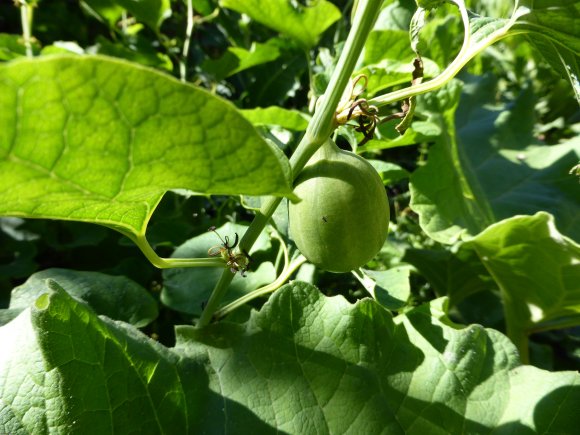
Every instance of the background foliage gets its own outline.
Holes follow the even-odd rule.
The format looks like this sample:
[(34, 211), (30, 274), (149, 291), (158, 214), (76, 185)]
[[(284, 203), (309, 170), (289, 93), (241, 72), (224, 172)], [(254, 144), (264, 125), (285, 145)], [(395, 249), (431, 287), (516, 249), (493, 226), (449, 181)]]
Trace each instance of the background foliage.
[[(335, 137), (341, 148), (352, 146), (375, 166), (386, 186), (392, 210), (390, 235), (378, 256), (357, 274), (329, 274), (300, 261), (288, 230), (286, 199), (252, 250), (252, 266), (245, 279), (237, 274), (222, 306), (277, 279), (287, 261), (297, 266), (290, 282), (269, 297), (258, 298), (203, 330), (190, 325), (200, 315), (222, 268), (155, 269), (147, 259), (149, 245), (163, 258), (203, 257), (221, 241), (206, 229), (214, 225), (222, 236), (244, 233), (264, 195), (289, 195), (292, 181), (288, 162), (334, 69), (350, 26), (351, 1), (188, 0), (27, 1), (34, 11), (28, 47), (22, 35), (20, 9), (9, 2), (0, 3), (0, 216), (0, 275), (0, 433), (82, 432), (199, 433), (331, 433), (349, 431), (361, 433), (571, 433), (580, 401), (580, 184), (573, 168), (580, 160), (578, 81), (580, 46), (580, 2), (552, 0), (517, 3), (532, 10), (510, 23), (513, 3), (493, 0), (470, 0), (473, 60), (445, 87), (418, 97), (412, 126), (400, 136), (391, 121), (380, 125), (373, 140), (356, 149), (362, 135), (342, 126)], [(414, 55), (407, 35), (417, 3), (409, 0), (385, 1), (355, 70), (370, 76), (365, 96), (369, 99), (409, 85)], [(426, 78), (436, 77), (460, 52), (464, 40), (460, 14), (452, 4), (438, 2), (415, 41), (424, 59)], [(478, 46), (503, 31), (514, 33), (482, 51)], [(399, 111), (400, 102), (380, 108), (382, 116)]]

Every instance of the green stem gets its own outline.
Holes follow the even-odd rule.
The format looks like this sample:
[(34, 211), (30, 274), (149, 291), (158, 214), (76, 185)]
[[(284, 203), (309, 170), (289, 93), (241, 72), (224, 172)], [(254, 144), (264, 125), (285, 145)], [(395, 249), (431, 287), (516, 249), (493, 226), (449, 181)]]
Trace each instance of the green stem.
[(269, 294), (282, 286), (290, 277), (307, 259), (301, 255), (288, 264), (284, 269), (280, 275), (276, 280), (269, 284), (251, 292), (239, 298), (233, 302), (216, 311), (213, 317), (215, 319), (223, 318), (224, 317), (238, 308), (256, 298)]
[(528, 334), (522, 327), (521, 323), (514, 314), (517, 308), (513, 307), (508, 298), (502, 290), (504, 309), (504, 313), (506, 324), (506, 334), (515, 345), (519, 353), (522, 364), (529, 364), (529, 339)]
[(148, 242), (145, 236), (137, 236), (126, 234), (139, 248), (150, 262), (157, 268), (164, 269), (180, 267), (184, 268), (189, 267), (225, 267), (225, 261), (220, 257), (198, 258), (163, 258), (158, 256)]
[(187, 0), (186, 4), (187, 6), (186, 12), (187, 14), (187, 19), (185, 39), (184, 40), (182, 54), (182, 58), (179, 63), (180, 75), (180, 79), (185, 82), (187, 73), (187, 67), (189, 52), (190, 43), (193, 31), (194, 24), (193, 21), (193, 9), (192, 0)]
[(370, 99), (368, 103), (377, 107), (381, 107), (408, 98), (435, 90), (443, 86), (455, 77), (467, 63), (483, 50), (489, 46), (508, 36), (524, 33), (524, 31), (509, 31), (518, 15), (514, 15), (501, 31), (494, 32), (492, 36), (484, 39), (472, 45), (470, 42), (470, 28), (468, 16), (465, 8), (460, 5), (464, 2), (455, 2), (461, 12), (462, 19), (466, 34), (463, 45), (459, 53), (443, 72), (433, 79), (414, 86), (409, 87)]
[(20, 3), (21, 17), (21, 21), (23, 36), (24, 43), (27, 57), (33, 57), (32, 42), (31, 44), (32, 39), (31, 32), (33, 16), (33, 10), (32, 6), (28, 4), (27, 0), (21, 0)]
[[(320, 145), (326, 141), (336, 127), (335, 118), (335, 112), (345, 88), (348, 83), (368, 35), (379, 12), (383, 0), (361, 0), (358, 5), (352, 27), (350, 31), (336, 67), (320, 104), (307, 128), (306, 132), (290, 160), (294, 178), (297, 176)], [(256, 215), (252, 223), (240, 241), (240, 249), (249, 251), (283, 198), (268, 197)], [(226, 269), (214, 289), (196, 327), (202, 327), (210, 323), (217, 308), (233, 277), (232, 273)]]

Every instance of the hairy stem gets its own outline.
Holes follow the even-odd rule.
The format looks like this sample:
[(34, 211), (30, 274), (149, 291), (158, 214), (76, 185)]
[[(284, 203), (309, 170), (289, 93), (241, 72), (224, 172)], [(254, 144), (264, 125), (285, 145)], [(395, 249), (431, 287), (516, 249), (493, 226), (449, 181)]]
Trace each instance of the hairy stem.
[[(326, 90), (304, 136), (290, 160), (294, 178), (296, 177), (314, 153), (326, 140), (336, 127), (335, 112), (345, 88), (348, 83), (368, 35), (379, 12), (382, 0), (360, 0), (357, 8), (352, 27), (350, 31), (336, 67)], [(240, 241), (240, 249), (249, 251), (257, 238), (280, 203), (282, 199), (271, 197), (266, 200), (250, 226)], [(205, 308), (197, 324), (198, 328), (208, 324), (211, 320), (234, 275), (226, 269), (215, 287)]]

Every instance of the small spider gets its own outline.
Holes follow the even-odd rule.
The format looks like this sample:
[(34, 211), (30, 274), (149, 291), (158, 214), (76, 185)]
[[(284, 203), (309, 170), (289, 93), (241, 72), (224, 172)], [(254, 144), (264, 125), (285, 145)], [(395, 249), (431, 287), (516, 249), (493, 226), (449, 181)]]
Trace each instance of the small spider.
[(207, 230), (214, 232), (222, 242), (222, 245), (212, 247), (208, 250), (208, 254), (210, 257), (221, 256), (226, 262), (226, 266), (229, 267), (232, 273), (240, 272), (242, 277), (245, 277), (248, 269), (251, 258), (248, 253), (244, 250), (240, 253), (234, 253), (233, 251), (237, 246), (239, 241), (239, 237), (237, 233), (235, 233), (235, 238), (232, 245), (229, 244), (229, 237), (225, 235), (225, 240), (216, 232), (216, 227), (212, 226)]

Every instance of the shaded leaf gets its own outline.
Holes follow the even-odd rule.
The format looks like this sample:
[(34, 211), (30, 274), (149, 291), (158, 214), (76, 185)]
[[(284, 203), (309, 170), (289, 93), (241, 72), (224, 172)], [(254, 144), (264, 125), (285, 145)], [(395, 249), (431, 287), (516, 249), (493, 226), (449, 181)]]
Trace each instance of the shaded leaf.
[(274, 105), (283, 106), (286, 100), (293, 97), (301, 85), (300, 78), (304, 74), (308, 67), (306, 59), (303, 52), (299, 50), (283, 47), (286, 49), (279, 58), (270, 63), (256, 66), (252, 70), (252, 76), (245, 90), (248, 103), (246, 108), (253, 107), (261, 107)]
[(535, 97), (529, 89), (525, 91), (510, 105), (497, 105), (490, 101), (495, 89), (495, 82), (487, 79), (474, 79), (466, 87), (456, 114), (455, 109), (459, 95), (459, 87), (452, 88), (419, 98), (425, 111), (431, 114), (429, 120), (440, 123), (444, 134), (430, 150), (428, 164), (411, 175), (412, 208), (420, 215), (422, 228), (434, 239), (443, 243), (452, 243), (467, 234), (475, 235), (494, 223), (517, 214), (532, 214), (540, 210), (545, 210), (555, 215), (559, 226), (570, 236), (580, 239), (580, 205), (577, 200), (579, 189), (578, 183), (567, 172), (580, 158), (580, 141), (577, 137), (559, 145), (546, 146), (532, 136)]
[(367, 160), (377, 172), (385, 185), (388, 185), (409, 177), (409, 172), (398, 165), (380, 160), (375, 160), (369, 159)]
[(457, 252), (453, 252), (445, 250), (406, 249), (403, 261), (413, 264), (429, 282), (439, 296), (446, 295), (450, 298), (450, 302), (454, 305), (472, 294), (493, 288), (494, 285), (484, 266), (473, 252), (469, 250), (464, 250)]
[(524, 31), (528, 40), (536, 47), (552, 67), (571, 83), (579, 104), (580, 102), (580, 1), (576, 0), (522, 0), (518, 3), (523, 7), (529, 7), (531, 11), (518, 17), (511, 30), (516, 33)]
[(205, 72), (215, 75), (216, 79), (220, 80), (252, 67), (272, 61), (279, 57), (280, 53), (278, 48), (275, 44), (261, 43), (254, 42), (249, 50), (239, 47), (229, 47), (223, 55), (218, 59), (206, 60), (202, 66)]
[(145, 326), (158, 317), (157, 303), (145, 289), (133, 281), (123, 276), (112, 276), (97, 272), (88, 272), (53, 268), (32, 274), (25, 283), (12, 290), (9, 308), (23, 310), (31, 306), (40, 295), (47, 292), (49, 288), (47, 280), (54, 280), (72, 296), (88, 304), (96, 313), (107, 316), (114, 320), (124, 321), (138, 327)]
[(169, 72), (173, 71), (173, 65), (170, 58), (166, 55), (158, 52), (152, 45), (141, 38), (136, 37), (136, 41), (128, 46), (118, 42), (114, 43), (103, 37), (98, 37), (97, 43), (94, 47), (94, 54), (117, 57), (146, 66), (154, 67), (165, 70)]
[(341, 297), (327, 298), (310, 285), (295, 282), (275, 293), (267, 304), (242, 324), (225, 322), (200, 329), (185, 326), (177, 328), (177, 346), (168, 350), (126, 325), (98, 317), (55, 285), (14, 321), (1, 328), (0, 373), (11, 373), (0, 378), (0, 428), (7, 433), (63, 431), (67, 432), (228, 433), (313, 432), (326, 433), (341, 432), (347, 427), (354, 432), (416, 434), (481, 433), (509, 431), (520, 433), (567, 432), (576, 423), (576, 408), (580, 395), (580, 376), (573, 372), (552, 373), (527, 366), (520, 366), (513, 345), (501, 333), (475, 325), (462, 329), (449, 324), (439, 300), (392, 319), (385, 309), (369, 298), (352, 306)]
[(366, 289), (376, 301), (386, 308), (393, 311), (397, 311), (406, 306), (411, 293), (410, 282), (409, 284), (410, 267), (406, 266), (401, 266), (384, 271), (380, 271), (361, 269), (362, 277), (357, 272), (355, 275)]
[[(222, 323), (201, 331), (190, 327), (178, 327), (176, 350), (220, 369), (209, 373), (211, 389), (255, 411), (262, 420), (287, 433), (323, 432), (328, 433), (341, 432), (347, 427), (354, 433), (404, 433), (417, 434), (482, 433), (512, 429), (522, 433), (545, 430), (551, 423), (560, 428), (570, 427), (575, 418), (575, 406), (580, 394), (580, 376), (572, 372), (554, 374), (529, 367), (519, 367), (514, 348), (503, 335), (476, 325), (461, 329), (448, 326), (437, 304), (422, 307), (394, 320), (370, 298), (351, 306), (343, 298), (326, 298), (311, 286), (297, 282), (276, 293), (259, 313), (253, 313), (245, 325)], [(235, 430), (235, 422), (242, 420), (236, 413), (223, 410), (221, 421), (228, 417), (224, 432)], [(268, 398), (268, 406), (259, 406), (265, 394)], [(534, 412), (535, 405), (541, 401), (544, 407)], [(221, 406), (217, 400), (211, 407)], [(219, 345), (212, 345), (219, 336)]]

